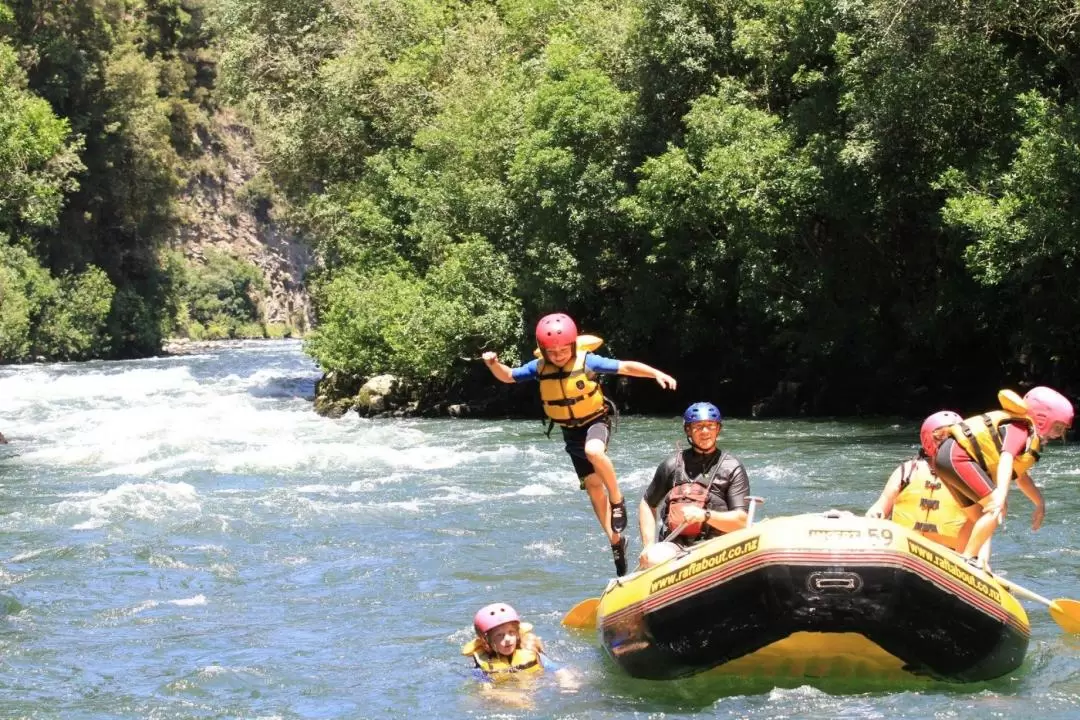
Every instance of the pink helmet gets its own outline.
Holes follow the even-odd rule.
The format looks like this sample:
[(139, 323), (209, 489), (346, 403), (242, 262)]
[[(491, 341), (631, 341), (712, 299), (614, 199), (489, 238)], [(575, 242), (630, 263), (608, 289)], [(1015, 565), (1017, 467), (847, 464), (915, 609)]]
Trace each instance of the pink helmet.
[(481, 608), (474, 617), (474, 628), (478, 636), (485, 637), (488, 632), (498, 626), (510, 622), (521, 622), (518, 614), (510, 605), (503, 603), (494, 603)]
[(930, 415), (923, 421), (920, 431), (920, 440), (922, 448), (928, 457), (934, 457), (939, 445), (933, 435), (936, 430), (961, 422), (963, 418), (955, 412), (947, 410), (941, 410)]
[(578, 335), (576, 324), (568, 315), (561, 313), (547, 315), (540, 319), (536, 328), (536, 338), (538, 345), (541, 349), (549, 349), (561, 346), (574, 344)]
[(1028, 408), (1029, 415), (1035, 423), (1036, 429), (1040, 436), (1047, 436), (1054, 422), (1060, 422), (1071, 428), (1074, 415), (1074, 410), (1071, 402), (1058, 392), (1048, 387), (1039, 386), (1033, 388), (1024, 395), (1024, 401)]

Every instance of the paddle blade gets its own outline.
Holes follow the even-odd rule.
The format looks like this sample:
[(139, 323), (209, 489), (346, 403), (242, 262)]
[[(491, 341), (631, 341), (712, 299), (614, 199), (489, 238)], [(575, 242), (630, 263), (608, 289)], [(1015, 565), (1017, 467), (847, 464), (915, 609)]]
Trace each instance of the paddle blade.
[(1080, 601), (1070, 599), (1060, 598), (1054, 601), (1050, 608), (1050, 612), (1052, 617), (1063, 630), (1070, 633), (1080, 633)]
[(596, 618), (597, 610), (600, 600), (599, 598), (589, 598), (580, 602), (571, 609), (563, 618), (562, 623), (564, 626), (582, 629), (595, 629), (596, 625)]

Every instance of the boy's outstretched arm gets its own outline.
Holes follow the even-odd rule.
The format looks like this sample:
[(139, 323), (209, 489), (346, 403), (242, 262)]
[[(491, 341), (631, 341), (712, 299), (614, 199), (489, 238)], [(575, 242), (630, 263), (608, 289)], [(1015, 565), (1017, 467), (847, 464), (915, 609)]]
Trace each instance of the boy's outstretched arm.
[(510, 367), (499, 361), (497, 354), (491, 351), (487, 351), (482, 354), (482, 359), (495, 378), (504, 383), (514, 383)]
[(620, 361), (618, 374), (646, 378), (654, 378), (661, 387), (672, 390), (676, 389), (677, 383), (675, 379), (669, 375), (644, 363), (633, 361)]

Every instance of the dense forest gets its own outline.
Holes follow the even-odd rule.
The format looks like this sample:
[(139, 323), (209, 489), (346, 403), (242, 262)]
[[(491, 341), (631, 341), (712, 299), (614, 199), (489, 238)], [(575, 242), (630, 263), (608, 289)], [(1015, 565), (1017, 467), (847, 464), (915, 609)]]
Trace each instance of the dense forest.
[(224, 254), (205, 253), (201, 263), (190, 263), (171, 241), (187, 220), (179, 197), (189, 185), (214, 173), (217, 47), (205, 0), (1, 0), (0, 5), (0, 361), (137, 357), (160, 352), (165, 335), (199, 337), (266, 336), (254, 304), (263, 281), (253, 264)]
[[(325, 370), (357, 378), (393, 372), (431, 396), (466, 393), (491, 380), (475, 358), (488, 348), (512, 358), (530, 355), (532, 324), (543, 313), (563, 309), (606, 340), (609, 355), (648, 362), (679, 377), (684, 399), (714, 398), (738, 412), (771, 395), (778, 413), (923, 412), (949, 403), (965, 410), (987, 404), (999, 386), (1045, 383), (1076, 393), (1080, 274), (1076, 269), (1080, 179), (1080, 11), (1067, 0), (889, 0), (160, 0), (0, 0), (0, 353), (4, 358), (118, 356), (153, 352), (196, 300), (166, 251), (176, 194), (206, 152), (191, 141), (216, 106), (233, 107), (253, 129), (264, 170), (261, 195), (281, 198), (289, 222), (314, 243), (320, 264), (308, 278), (318, 321), (305, 346)], [(637, 408), (656, 407), (660, 392), (632, 383)]]

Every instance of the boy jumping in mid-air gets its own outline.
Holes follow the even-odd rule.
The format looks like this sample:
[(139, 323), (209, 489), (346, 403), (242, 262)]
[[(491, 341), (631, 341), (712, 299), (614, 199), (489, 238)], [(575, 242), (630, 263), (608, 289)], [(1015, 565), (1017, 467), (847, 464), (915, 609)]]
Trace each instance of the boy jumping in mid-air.
[(600, 340), (587, 336), (579, 337), (576, 325), (569, 316), (560, 313), (544, 316), (537, 325), (536, 336), (540, 357), (520, 367), (512, 368), (500, 362), (495, 352), (484, 352), (483, 360), (494, 376), (505, 384), (535, 380), (539, 382), (541, 400), (547, 417), (561, 426), (566, 452), (570, 455), (582, 489), (587, 491), (595, 514), (610, 542), (618, 576), (625, 575), (627, 568), (626, 554), (627, 538), (621, 534), (627, 526), (627, 512), (612, 463), (606, 451), (610, 435), (608, 408), (596, 376), (600, 374), (614, 374), (655, 379), (663, 388), (675, 390), (676, 379), (641, 362), (617, 360), (596, 355), (589, 351), (599, 345)]

